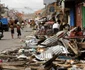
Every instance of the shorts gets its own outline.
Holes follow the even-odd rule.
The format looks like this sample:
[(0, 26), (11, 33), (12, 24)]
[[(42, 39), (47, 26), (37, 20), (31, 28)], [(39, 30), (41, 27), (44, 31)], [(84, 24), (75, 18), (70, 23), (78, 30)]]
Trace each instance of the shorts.
[(14, 34), (14, 30), (11, 30), (11, 34)]
[(21, 36), (21, 31), (19, 30), (17, 30), (18, 36)]

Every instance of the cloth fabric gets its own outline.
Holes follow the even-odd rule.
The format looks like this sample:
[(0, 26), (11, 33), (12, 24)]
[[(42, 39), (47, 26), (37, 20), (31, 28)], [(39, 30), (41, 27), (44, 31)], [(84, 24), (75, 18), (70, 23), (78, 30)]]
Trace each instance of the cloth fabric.
[(79, 36), (83, 36), (83, 32), (81, 31), (79, 32), (77, 32), (76, 35)]
[(53, 30), (55, 28), (59, 29), (60, 28), (60, 24), (56, 23), (53, 24)]
[(9, 26), (11, 27), (11, 34), (14, 34), (14, 26), (13, 25)]
[(21, 24), (24, 25), (24, 23)]
[(11, 30), (11, 34), (14, 34), (14, 30), (15, 29)]
[(20, 26), (18, 24), (17, 29), (18, 30), (20, 30)]
[(21, 31), (19, 30), (17, 30), (18, 36), (21, 36)]
[(21, 28), (18, 24), (17, 27), (17, 31), (18, 35), (16, 36), (21, 36), (21, 32), (20, 28)]
[(53, 31), (55, 35), (59, 30), (58, 28), (54, 28)]
[(17, 25), (20, 25), (19, 21), (18, 23), (17, 21)]

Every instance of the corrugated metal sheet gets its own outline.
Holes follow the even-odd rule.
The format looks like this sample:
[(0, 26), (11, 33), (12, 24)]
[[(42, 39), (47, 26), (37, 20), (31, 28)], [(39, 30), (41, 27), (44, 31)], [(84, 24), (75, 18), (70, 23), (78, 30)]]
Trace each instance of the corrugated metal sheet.
[(48, 38), (43, 42), (40, 44), (47, 46), (53, 46), (57, 44), (57, 42), (59, 39), (60, 38), (63, 36), (65, 36), (63, 35), (67, 32), (63, 31), (59, 31), (59, 32), (55, 34), (57, 35), (54, 35)]
[(47, 60), (52, 58), (54, 54), (57, 55), (65, 53), (69, 53), (68, 52), (67, 48), (63, 47), (64, 46), (56, 45), (58, 46), (53, 46), (51, 47), (47, 50), (39, 55), (35, 55), (36, 58), (40, 60)]

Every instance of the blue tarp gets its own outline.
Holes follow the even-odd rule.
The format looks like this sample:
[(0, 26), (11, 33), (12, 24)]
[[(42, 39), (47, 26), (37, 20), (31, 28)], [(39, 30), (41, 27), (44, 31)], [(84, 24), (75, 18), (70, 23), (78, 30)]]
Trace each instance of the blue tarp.
[(70, 11), (70, 26), (74, 26), (74, 10), (72, 8)]
[(3, 24), (8, 24), (8, 22), (7, 18), (4, 18), (0, 19), (0, 20), (2, 23)]

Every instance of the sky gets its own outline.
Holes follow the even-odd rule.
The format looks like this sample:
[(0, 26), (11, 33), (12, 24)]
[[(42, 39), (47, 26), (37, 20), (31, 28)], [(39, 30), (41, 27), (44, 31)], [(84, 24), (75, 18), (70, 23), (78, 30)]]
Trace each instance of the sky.
[(18, 10), (18, 11), (28, 13), (36, 11), (40, 9), (44, 8), (43, 0), (0, 0), (2, 2), (0, 3), (6, 4), (4, 5), (9, 7), (7, 8)]

